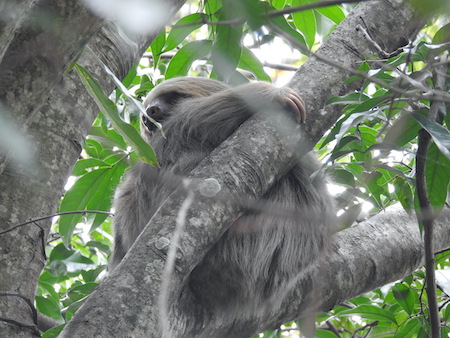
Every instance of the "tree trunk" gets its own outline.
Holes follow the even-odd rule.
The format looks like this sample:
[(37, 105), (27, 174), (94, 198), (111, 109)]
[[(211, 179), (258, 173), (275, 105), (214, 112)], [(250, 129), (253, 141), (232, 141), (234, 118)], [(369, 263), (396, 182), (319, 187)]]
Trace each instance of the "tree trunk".
[[(81, 151), (84, 140), (99, 109), (81, 83), (75, 71), (63, 74), (75, 54), (80, 52), (88, 40), (88, 45), (77, 62), (88, 68), (107, 93), (113, 91), (114, 85), (96, 60), (97, 56), (120, 78), (124, 77), (133, 64), (138, 60), (151, 42), (163, 27), (160, 27), (150, 34), (135, 37), (134, 42), (128, 38), (113, 24), (104, 26), (98, 30), (101, 19), (95, 18), (79, 6), (80, 2), (41, 1), (22, 23), (4, 56), (0, 72), (15, 75), (10, 82), (0, 86), (0, 101), (7, 106), (12, 119), (11, 126), (19, 126), (15, 131), (27, 136), (27, 156), (33, 156), (32, 162), (15, 161), (17, 148), (9, 149), (0, 148), (3, 172), (0, 176), (0, 232), (27, 220), (54, 213), (57, 209), (64, 186)], [(33, 303), (38, 278), (45, 263), (44, 245), (51, 224), (49, 220), (20, 227), (0, 235), (1, 260), (0, 269), (0, 290), (20, 293)], [(7, 324), (0, 319), (0, 331), (4, 337), (35, 336), (35, 321), (29, 307), (21, 297), (0, 295), (0, 317), (19, 324)], [(42, 36), (48, 37), (55, 33), (49, 28), (24, 34), (39, 16), (34, 11), (51, 5), (54, 13), (59, 11), (60, 19), (69, 29), (86, 25), (81, 31), (74, 29), (61, 44), (56, 37), (53, 45), (43, 48), (38, 44)], [(45, 62), (29, 69), (28, 57), (50, 62), (51, 67)], [(14, 64), (11, 60), (15, 52), (23, 54), (25, 64)], [(171, 4), (172, 15), (180, 8), (184, 1), (174, 0)], [(0, 40), (7, 41), (11, 36), (10, 29), (5, 29)], [(26, 136), (16, 137), (11, 144), (15, 146)], [(57, 56), (65, 55), (62, 60), (50, 60), (53, 54)], [(24, 77), (30, 81), (31, 87), (20, 87), (26, 85)], [(3, 61), (12, 67), (9, 73)], [(17, 13), (24, 13), (26, 9), (16, 9)], [(31, 327), (21, 327), (20, 322)], [(0, 116), (5, 116), (3, 107)], [(0, 82), (5, 80), (0, 75)], [(30, 45), (35, 47), (27, 50)]]

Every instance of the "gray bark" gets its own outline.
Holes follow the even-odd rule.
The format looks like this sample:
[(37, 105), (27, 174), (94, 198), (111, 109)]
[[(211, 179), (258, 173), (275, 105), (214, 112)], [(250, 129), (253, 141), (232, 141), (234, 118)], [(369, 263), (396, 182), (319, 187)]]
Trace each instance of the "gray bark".
[(3, 58), (4, 53), (5, 53), (14, 37), (17, 28), (19, 27), (27, 12), (33, 3), (33, 0), (5, 0), (0, 3), (0, 63)]
[(91, 14), (79, 1), (73, 2), (54, 0), (42, 0), (32, 7), (27, 16), (15, 33), (13, 40), (4, 54), (0, 66), (0, 97), (5, 111), (23, 124), (28, 125), (34, 120), (34, 114), (39, 111), (42, 104), (49, 97), (50, 91), (60, 80), (70, 63), (100, 27), (102, 23), (101, 19)]
[[(62, 337), (106, 336), (161, 336), (161, 310), (159, 301), (161, 285), (171, 283), (166, 301), (170, 304), (189, 272), (226, 229), (239, 212), (239, 208), (224, 196), (233, 196), (237, 201), (246, 199), (259, 198), (270, 184), (271, 180), (287, 170), (292, 163), (292, 156), (306, 153), (339, 116), (338, 109), (323, 110), (326, 99), (333, 95), (343, 95), (353, 88), (342, 84), (350, 73), (323, 62), (324, 57), (351, 69), (356, 69), (359, 62), (371, 56), (376, 50), (372, 42), (367, 40), (357, 28), (363, 21), (373, 34), (373, 38), (389, 52), (406, 44), (409, 38), (425, 23), (418, 15), (405, 7), (400, 0), (387, 1), (373, 1), (362, 4), (340, 25), (319, 50), (296, 74), (289, 85), (305, 99), (310, 115), (306, 128), (297, 135), (271, 132), (267, 133), (269, 127), (263, 122), (254, 119), (243, 125), (236, 134), (221, 146), (191, 174), (196, 177), (214, 177), (221, 186), (220, 197), (215, 203), (197, 195), (187, 214), (176, 262), (176, 266), (169, 283), (164, 280), (164, 266), (168, 248), (167, 243), (175, 228), (175, 219), (185, 199), (180, 191), (170, 197), (152, 220), (124, 260), (87, 300), (65, 328)], [(261, 318), (260, 322), (248, 323), (237, 323), (232, 329), (236, 336), (245, 336), (259, 330), (270, 328), (275, 324), (295, 316), (304, 304), (295, 303), (295, 308), (289, 307), (283, 318)], [(194, 326), (210, 324), (198, 318), (199, 323), (183, 323), (181, 315), (170, 319), (174, 327), (173, 336), (189, 335), (189, 330)], [(182, 303), (178, 311), (196, 312), (195, 304)], [(237, 182), (226, 177), (231, 170), (235, 176), (243, 178)], [(199, 229), (197, 220), (200, 216), (202, 221)], [(296, 142), (299, 151), (292, 150)], [(302, 288), (295, 291), (302, 294)], [(247, 135), (256, 135), (252, 139)], [(273, 154), (267, 154), (268, 148)]]
[[(8, 102), (12, 110), (18, 113), (12, 116), (14, 123), (22, 127), (22, 133), (31, 140), (28, 144), (30, 154), (34, 154), (34, 162), (27, 164), (27, 168), (9, 166), (0, 176), (0, 231), (6, 230), (16, 224), (41, 216), (52, 214), (56, 211), (66, 182), (72, 168), (79, 156), (83, 143), (96, 115), (98, 108), (86, 91), (73, 70), (60, 77), (66, 70), (69, 61), (66, 57), (64, 62), (55, 62), (53, 71), (57, 80), (48, 78), (47, 67), (40, 76), (34, 69), (21, 70), (29, 79), (33, 76), (33, 90), (16, 101), (5, 98), (19, 90), (17, 84), (14, 90), (1, 93), (0, 100)], [(45, 263), (42, 244), (45, 240), (50, 228), (50, 221), (38, 222), (44, 231), (43, 235), (38, 225), (28, 225), (0, 235), (0, 248), (2, 255), (0, 266), (0, 279), (1, 291), (17, 291), (32, 301), (34, 296), (39, 275)], [(133, 41), (128, 38), (113, 25), (107, 24), (89, 41), (89, 48), (83, 52), (78, 61), (91, 72), (107, 93), (111, 92), (114, 86), (90, 52), (92, 50), (119, 78), (123, 78), (131, 67), (140, 57), (162, 27), (158, 27), (155, 32), (140, 36), (135, 36)], [(34, 321), (29, 308), (22, 300), (15, 297), (0, 297), (0, 317), (10, 319), (32, 326)], [(0, 321), (0, 331), (3, 336), (34, 336), (33, 329), (26, 328)], [(71, 34), (66, 37), (71, 37), (79, 52), (87, 38)], [(66, 24), (78, 27), (86, 21), (75, 22), (72, 16), (79, 17), (79, 12), (69, 12)], [(34, 114), (34, 118), (30, 120), (29, 104), (33, 105), (35, 96), (37, 106), (45, 102)], [(180, 8), (184, 1), (174, 0), (171, 5), (172, 15)], [(36, 46), (36, 35), (29, 35), (29, 42), (17, 41), (26, 45)], [(27, 52), (37, 57), (41, 49), (37, 47)], [(68, 48), (72, 51), (69, 39), (63, 45), (55, 48)], [(93, 23), (88, 33), (92, 34), (100, 19)], [(63, 6), (71, 6), (65, 2), (56, 1)], [(56, 50), (56, 55), (65, 54), (60, 50)], [(27, 27), (27, 22), (23, 22), (22, 27)], [(52, 33), (44, 30), (43, 35)], [(10, 45), (16, 44), (15, 39)]]

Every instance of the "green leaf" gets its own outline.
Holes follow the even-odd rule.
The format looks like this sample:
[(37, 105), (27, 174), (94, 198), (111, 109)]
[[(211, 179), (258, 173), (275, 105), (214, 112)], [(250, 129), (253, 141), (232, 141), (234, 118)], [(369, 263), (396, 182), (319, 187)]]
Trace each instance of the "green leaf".
[(110, 253), (110, 246), (106, 244), (99, 241), (90, 241), (86, 243), (86, 246), (96, 248), (105, 253)]
[(197, 41), (194, 41), (187, 44), (180, 49), (171, 60), (167, 68), (165, 75), (166, 79), (172, 78), (178, 76), (186, 75), (188, 73), (189, 69), (194, 61), (203, 57), (205, 57), (210, 53), (212, 45), (212, 41), (208, 40), (201, 40)]
[[(173, 49), (183, 42), (187, 36), (195, 30), (199, 28), (203, 25), (202, 20), (203, 22), (203, 15), (200, 13), (193, 13), (195, 14), (188, 15), (178, 20), (174, 26), (172, 26), (171, 30), (166, 40), (164, 50), (161, 52), (163, 53)], [(177, 25), (182, 26), (177, 28)], [(199, 22), (199, 24), (193, 24)]]
[(324, 16), (328, 18), (334, 22), (335, 24), (339, 24), (345, 18), (345, 14), (339, 6), (331, 6), (327, 7), (319, 8), (315, 9), (315, 10)]
[(434, 142), (429, 148), (426, 161), (426, 184), (429, 200), (432, 206), (437, 210), (441, 210), (446, 202), (450, 177), (450, 160), (443, 155)]
[[(403, 116), (399, 118), (387, 132), (384, 139), (384, 143), (392, 144), (401, 147), (412, 140), (416, 138), (421, 127), (415, 119), (413, 119), (409, 114)], [(426, 111), (421, 111), (424, 113)]]
[(359, 104), (368, 100), (369, 100), (369, 97), (362, 93), (350, 93), (350, 94), (343, 96), (336, 96), (331, 98), (325, 103), (326, 105), (341, 104), (347, 104), (345, 105), (352, 104)]
[[(113, 165), (111, 169), (111, 174), (108, 182), (104, 181), (97, 193), (93, 195), (86, 207), (87, 210), (110, 211), (112, 203), (112, 198), (114, 191), (123, 175), (127, 166), (125, 161), (120, 160), (122, 157), (119, 155), (115, 155), (105, 160), (105, 161), (109, 161), (112, 159), (118, 162)], [(91, 231), (100, 226), (109, 215), (105, 214), (97, 213), (88, 215), (92, 223), (90, 230)]]
[(397, 338), (417, 337), (419, 333), (422, 328), (423, 322), (417, 317), (407, 321), (406, 325), (405, 325), (398, 331), (397, 332), (394, 337)]
[(414, 312), (415, 303), (415, 299), (414, 295), (411, 291), (411, 289), (403, 284), (399, 283), (397, 283), (392, 289), (393, 294), (396, 300), (401, 307), (410, 315)]
[(336, 138), (336, 143), (339, 144), (339, 143), (346, 133), (353, 127), (363, 122), (364, 121), (369, 120), (369, 121), (374, 119), (377, 118), (380, 112), (378, 111), (372, 111), (374, 112), (369, 112), (357, 113), (350, 115), (346, 118), (345, 118), (340, 127), (339, 133), (336, 135), (335, 140)]
[(106, 268), (106, 266), (100, 266), (95, 269), (89, 270), (82, 270), (81, 273), (82, 277), (83, 275), (83, 280), (86, 282), (93, 282), (97, 279), (101, 272), (103, 272)]
[(334, 169), (332, 173), (332, 179), (333, 183), (335, 183), (343, 185), (350, 187), (355, 187), (355, 181), (354, 177), (351, 173), (346, 170), (342, 169)]
[(70, 299), (74, 301), (78, 301), (84, 298), (92, 292), (98, 285), (98, 283), (91, 282), (89, 283), (81, 284), (69, 289), (68, 293), (67, 293)]
[(89, 138), (85, 140), (84, 149), (86, 151), (89, 156), (96, 158), (100, 158), (100, 154), (103, 152), (103, 148), (101, 144), (95, 140)]
[(235, 70), (240, 60), (242, 51), (241, 46), (241, 41), (243, 32), (242, 29), (242, 25), (237, 25), (233, 26), (229, 25), (220, 25), (216, 27), (216, 37), (211, 50), (211, 60), (213, 64), (213, 71), (220, 77), (218, 78), (227, 82)]
[(132, 82), (136, 77), (137, 73), (137, 68), (139, 64), (139, 61), (137, 61), (131, 68), (128, 73), (125, 77), (122, 82), (125, 87), (128, 88)]
[[(103, 193), (102, 189), (106, 189), (110, 184), (110, 180), (115, 170), (111, 168), (101, 168), (90, 172), (82, 176), (77, 180), (69, 191), (67, 191), (60, 205), (60, 212), (85, 210), (88, 204), (93, 198), (97, 197), (99, 193)], [(78, 222), (79, 222), (83, 214), (60, 215), (59, 226), (59, 231), (63, 239), (64, 246), (68, 247), (72, 237), (73, 232)]]
[(123, 150), (126, 150), (128, 146), (121, 135), (114, 130), (105, 128), (103, 126), (97, 127), (99, 126), (93, 126), (89, 132), (89, 138), (98, 140), (106, 147), (112, 148), (117, 147)]
[(163, 46), (164, 48), (166, 37), (166, 33), (164, 28), (163, 30), (155, 39), (152, 43), (150, 47), (150, 48), (152, 52), (154, 64), (154, 68), (156, 69), (157, 65), (159, 62), (160, 56), (162, 52)]
[(91, 96), (97, 104), (100, 110), (109, 117), (114, 127), (136, 151), (141, 160), (152, 165), (157, 165), (156, 155), (153, 150), (141, 137), (134, 127), (124, 122), (120, 117), (118, 113), (117, 108), (113, 102), (105, 95), (96, 80), (80, 65), (76, 64), (75, 67), (79, 75), (81, 80)]
[(276, 9), (279, 10), (284, 8), (286, 3), (286, 0), (275, 0), (271, 1), (272, 6)]
[(428, 131), (436, 145), (444, 156), (450, 159), (450, 134), (449, 130), (435, 122), (428, 119), (428, 118), (421, 115), (418, 113), (414, 112), (410, 114), (424, 129)]
[(384, 326), (377, 325), (379, 326), (372, 327), (370, 331), (366, 337), (369, 338), (380, 338), (393, 337), (397, 329), (397, 327), (393, 325), (382, 325)]
[(333, 333), (327, 330), (326, 330), (319, 329), (314, 332), (315, 333), (314, 337), (319, 338), (336, 338), (337, 336)]
[[(307, 45), (310, 50), (313, 45), (315, 41), (316, 27), (316, 22), (313, 10), (303, 10), (305, 11), (296, 12), (292, 13), (292, 17), (295, 25), (302, 33), (305, 38)], [(307, 0), (292, 0), (292, 6), (295, 7), (311, 3)]]
[(103, 161), (93, 158), (89, 158), (87, 159), (82, 159), (77, 161), (73, 169), (72, 174), (72, 175), (76, 176), (80, 176), (85, 174), (89, 171), (86, 170), (92, 168), (94, 169), (102, 167), (106, 167), (110, 165), (108, 164)]
[(61, 243), (52, 249), (50, 256), (50, 261), (63, 260), (64, 260), (75, 254), (75, 251), (70, 250), (68, 249)]
[(39, 312), (40, 312), (56, 320), (62, 321), (61, 320), (63, 319), (61, 315), (61, 310), (58, 303), (55, 300), (41, 296), (37, 295), (35, 298), (36, 306)]
[(64, 328), (66, 324), (62, 324), (60, 325), (55, 327), (48, 330), (44, 333), (42, 334), (41, 338), (57, 338)]
[[(308, 54), (307, 53), (308, 48), (304, 36), (291, 26), (283, 16), (275, 16), (277, 17), (269, 18), (269, 23), (273, 25), (284, 32), (297, 42), (299, 45), (294, 45), (291, 47), (295, 48), (304, 54)], [(299, 46), (301, 46), (303, 46), (303, 48), (299, 48)]]
[(405, 180), (400, 178), (396, 178), (394, 181), (395, 194), (398, 200), (399, 201), (406, 212), (409, 213), (414, 209), (414, 206), (413, 193), (410, 186)]
[(270, 76), (264, 71), (264, 67), (258, 58), (254, 54), (252, 51), (244, 46), (242, 49), (242, 54), (238, 66), (240, 68), (252, 72), (259, 80), (271, 82)]
[(349, 316), (358, 315), (363, 318), (369, 320), (373, 320), (390, 323), (397, 324), (394, 314), (388, 311), (383, 309), (376, 306), (368, 305), (362, 305), (352, 309), (339, 312), (338, 317), (343, 316)]
[(65, 260), (67, 262), (83, 264), (89, 265), (93, 265), (94, 263), (92, 260), (84, 256), (78, 251), (76, 253)]

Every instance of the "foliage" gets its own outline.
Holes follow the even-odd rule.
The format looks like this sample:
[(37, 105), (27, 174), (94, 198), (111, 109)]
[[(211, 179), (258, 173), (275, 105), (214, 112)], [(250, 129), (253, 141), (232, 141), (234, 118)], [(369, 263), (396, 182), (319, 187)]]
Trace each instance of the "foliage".
[[(198, 5), (191, 3), (181, 13), (181, 17), (172, 28), (161, 32), (149, 48), (141, 62), (135, 65), (119, 87), (108, 99), (87, 72), (76, 66), (99, 104), (100, 113), (93, 126), (84, 146), (82, 156), (75, 166), (65, 195), (61, 202), (60, 211), (92, 210), (110, 212), (113, 191), (129, 166), (142, 157), (155, 164), (155, 155), (135, 135), (139, 125), (139, 100), (161, 80), (187, 74), (214, 77), (235, 85), (253, 79), (265, 81), (284, 76), (286, 72), (265, 67), (259, 50), (279, 46), (281, 40), (271, 28), (275, 27), (293, 38), (295, 45), (287, 43), (297, 66), (307, 58), (300, 54), (308, 48), (314, 50), (351, 9), (350, 5), (324, 7), (277, 16), (266, 15), (270, 12), (316, 2), (311, 0), (248, 0), (240, 2), (205, 0)], [(330, 98), (327, 105), (341, 105), (343, 116), (320, 142), (317, 150), (335, 183), (336, 197), (344, 225), (349, 226), (399, 202), (409, 213), (417, 208), (414, 165), (418, 130), (424, 127), (434, 139), (427, 160), (426, 180), (430, 201), (435, 209), (440, 210), (446, 201), (450, 177), (450, 142), (448, 104), (448, 84), (434, 93), (438, 77), (450, 74), (440, 58), (446, 55), (450, 42), (450, 27), (441, 19), (437, 19), (424, 28), (413, 44), (396, 55), (370, 59), (360, 65), (361, 75), (348, 79), (360, 83), (359, 90), (343, 97)], [(112, 246), (111, 218), (103, 213), (87, 212), (63, 216), (54, 224), (54, 232), (47, 246), (48, 263), (40, 279), (36, 303), (39, 311), (57, 320), (68, 320), (105, 274), (106, 262)], [(398, 282), (354, 299), (317, 316), (317, 337), (387, 337), (425, 337), (429, 334), (427, 297), (424, 287), (424, 272), (420, 270)], [(449, 334), (450, 302), (449, 252), (437, 255), (440, 312), (443, 336)], [(274, 331), (263, 333), (261, 337), (297, 336), (301, 323), (291, 322)], [(436, 122), (427, 118), (434, 104), (439, 104)], [(47, 332), (44, 336), (53, 337), (60, 328)], [(434, 101), (441, 94), (441, 102)]]

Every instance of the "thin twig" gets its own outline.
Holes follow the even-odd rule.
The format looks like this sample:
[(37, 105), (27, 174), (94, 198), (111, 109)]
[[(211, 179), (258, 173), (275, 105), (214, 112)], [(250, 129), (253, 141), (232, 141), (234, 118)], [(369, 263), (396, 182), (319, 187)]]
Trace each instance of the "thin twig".
[(110, 212), (91, 210), (83, 210), (81, 211), (77, 211), (61, 212), (37, 218), (21, 223), (2, 231), (0, 231), (0, 235), (7, 233), (25, 225), (34, 223), (43, 220), (51, 218), (57, 216), (73, 214), (95, 213), (99, 214), (114, 215)]
[[(331, 1), (326, 1), (287, 8), (280, 10), (268, 12), (260, 15), (260, 17), (265, 18), (273, 18), (285, 15), (308, 10), (315, 9), (337, 5), (347, 3), (356, 3), (372, 1), (373, 0), (329, 0)], [(226, 25), (231, 26), (240, 25), (245, 23), (249, 19), (245, 18), (237, 18), (237, 19), (217, 21), (211, 21), (206, 19), (199, 22), (190, 23), (184, 24), (176, 24), (171, 26), (171, 28), (181, 28), (185, 27), (205, 24), (209, 25), (222, 26)], [(202, 17), (207, 18), (207, 16), (205, 15)]]

